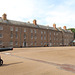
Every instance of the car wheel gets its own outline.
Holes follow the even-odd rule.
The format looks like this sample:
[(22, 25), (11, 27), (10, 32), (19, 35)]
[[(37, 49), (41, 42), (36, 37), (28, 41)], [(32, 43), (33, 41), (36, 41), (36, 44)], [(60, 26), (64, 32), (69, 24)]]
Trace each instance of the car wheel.
[(0, 66), (3, 65), (3, 61), (4, 60), (0, 59)]

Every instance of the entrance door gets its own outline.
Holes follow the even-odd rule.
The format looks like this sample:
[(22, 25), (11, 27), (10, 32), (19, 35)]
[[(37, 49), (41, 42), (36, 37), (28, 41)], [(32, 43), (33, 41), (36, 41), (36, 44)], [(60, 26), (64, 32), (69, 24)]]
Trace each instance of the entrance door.
[(23, 47), (26, 47), (26, 41), (23, 42)]

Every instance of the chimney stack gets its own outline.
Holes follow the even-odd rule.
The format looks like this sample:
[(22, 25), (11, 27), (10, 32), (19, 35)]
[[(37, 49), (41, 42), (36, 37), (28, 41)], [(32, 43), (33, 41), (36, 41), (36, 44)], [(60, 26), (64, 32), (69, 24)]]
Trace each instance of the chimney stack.
[(66, 30), (66, 26), (64, 26), (63, 29)]
[(56, 30), (56, 24), (54, 22), (53, 26)]
[(37, 25), (37, 22), (34, 18), (33, 23), (35, 25)]
[(4, 13), (2, 16), (3, 21), (4, 20), (7, 20), (7, 15)]

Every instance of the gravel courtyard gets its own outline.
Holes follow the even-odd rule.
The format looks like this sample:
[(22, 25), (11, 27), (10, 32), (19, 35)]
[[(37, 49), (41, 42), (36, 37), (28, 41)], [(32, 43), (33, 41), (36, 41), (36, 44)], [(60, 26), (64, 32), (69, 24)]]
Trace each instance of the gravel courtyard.
[(0, 52), (0, 54), (4, 62), (3, 66), (0, 66), (0, 75), (75, 75), (75, 47), (33, 47), (31, 48), (14, 48), (13, 51)]

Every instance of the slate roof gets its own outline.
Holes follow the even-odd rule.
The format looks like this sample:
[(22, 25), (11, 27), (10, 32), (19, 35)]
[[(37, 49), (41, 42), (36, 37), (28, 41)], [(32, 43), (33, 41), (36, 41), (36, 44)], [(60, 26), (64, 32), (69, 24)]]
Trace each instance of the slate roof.
[[(41, 25), (37, 25), (39, 24), (35, 25), (33, 23), (29, 23), (17, 21), (11, 20), (3, 20), (0, 16), (0, 23), (4, 23), (8, 24), (19, 25), (31, 27), (40, 28), (45, 29), (56, 30), (54, 27), (52, 27)], [(61, 31), (73, 33), (69, 30), (66, 30), (58, 28), (57, 27), (57, 31)]]
[(71, 30), (66, 30), (61, 28), (56, 28), (60, 31), (67, 32), (69, 33), (73, 33), (72, 32)]

